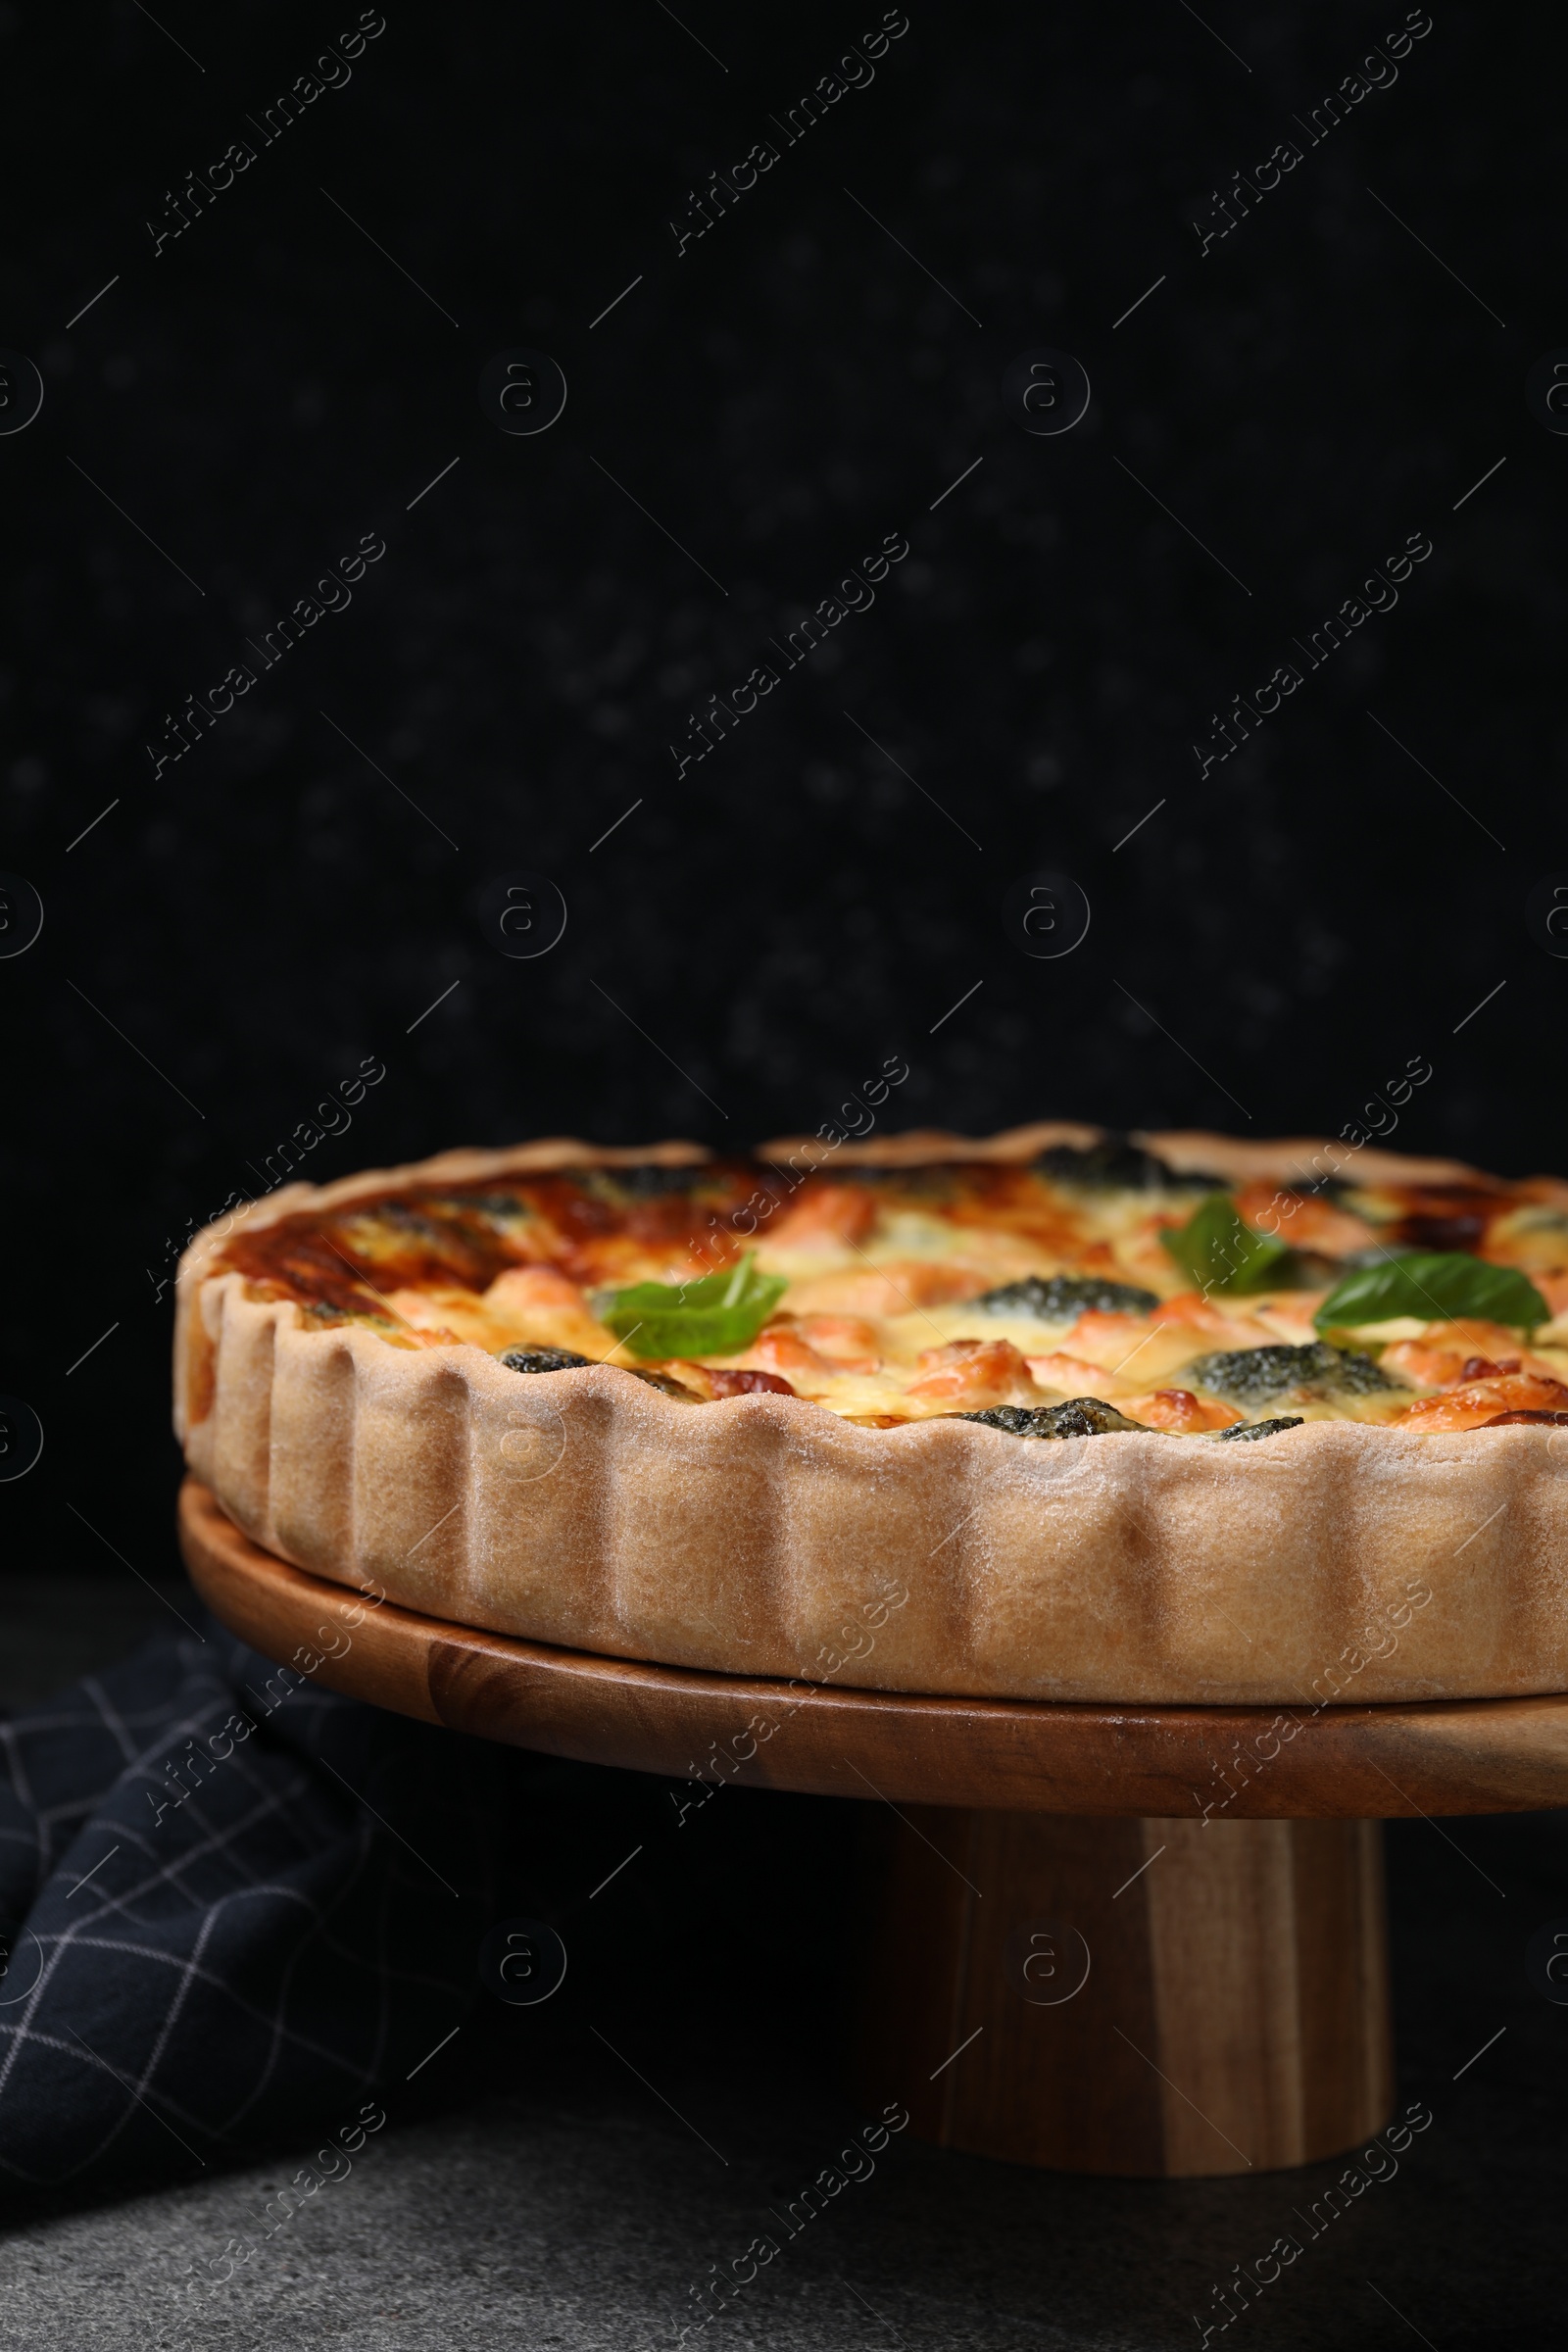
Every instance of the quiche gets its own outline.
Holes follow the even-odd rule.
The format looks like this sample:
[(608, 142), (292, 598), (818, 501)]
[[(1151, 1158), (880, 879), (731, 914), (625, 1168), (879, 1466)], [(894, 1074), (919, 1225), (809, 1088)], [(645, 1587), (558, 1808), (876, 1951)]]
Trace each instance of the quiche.
[(180, 1264), (174, 1417), (190, 1467), (252, 1539), (302, 1568), (446, 1619), (575, 1648), (686, 1666), (904, 1690), (1128, 1703), (1311, 1703), (1516, 1694), (1568, 1688), (1568, 1184), (1307, 1139), (1265, 1144), (1189, 1133), (1132, 1137), (1047, 1123), (980, 1142), (929, 1132), (861, 1143), (788, 1139), (725, 1159), (684, 1144), (613, 1150), (558, 1140), (283, 1190), (200, 1233)]

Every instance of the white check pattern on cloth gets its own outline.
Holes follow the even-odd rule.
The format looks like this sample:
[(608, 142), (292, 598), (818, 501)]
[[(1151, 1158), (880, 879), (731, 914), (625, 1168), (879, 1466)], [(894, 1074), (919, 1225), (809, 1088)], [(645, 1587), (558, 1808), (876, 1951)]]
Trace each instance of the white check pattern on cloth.
[[(275, 1667), (204, 1616), (201, 1637), (160, 1637), (121, 1664), (0, 1725), (0, 2180), (18, 2190), (113, 2178), (143, 2182), (256, 2148), (397, 2076), (466, 2014), (476, 1992), (475, 1950), (490, 1920), (505, 1787), (501, 1756), (481, 1743), (347, 1700)], [(210, 1769), (179, 1804), (168, 1766), (188, 1764), (192, 1741)], [(237, 1716), (255, 1727), (242, 1740), (222, 1729)], [(231, 1749), (215, 1762), (214, 1737)]]

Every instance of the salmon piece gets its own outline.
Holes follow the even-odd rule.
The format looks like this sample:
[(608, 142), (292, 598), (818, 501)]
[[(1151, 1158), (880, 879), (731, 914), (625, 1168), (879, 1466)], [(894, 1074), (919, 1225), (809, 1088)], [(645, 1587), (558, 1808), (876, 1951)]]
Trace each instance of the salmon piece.
[(1545, 1273), (1531, 1270), (1529, 1278), (1547, 1303), (1554, 1321), (1568, 1312), (1568, 1270)]
[(1522, 1366), (1519, 1354), (1494, 1359), (1482, 1353), (1467, 1353), (1462, 1349), (1407, 1341), (1386, 1348), (1382, 1361), (1416, 1386), (1450, 1390), (1480, 1379), (1520, 1372)]
[(873, 1318), (904, 1315), (925, 1306), (970, 1299), (993, 1286), (992, 1275), (920, 1259), (805, 1278), (791, 1284), (788, 1296), (790, 1308), (802, 1317), (819, 1312)]
[(917, 1375), (905, 1392), (910, 1399), (946, 1404), (955, 1409), (978, 1409), (1006, 1402), (1035, 1402), (1039, 1396), (1028, 1364), (1018, 1349), (1007, 1341), (961, 1339), (923, 1351), (917, 1360)]
[(1267, 1326), (1271, 1336), (1293, 1346), (1310, 1346), (1321, 1337), (1312, 1318), (1330, 1293), (1325, 1289), (1279, 1295), (1267, 1305), (1256, 1309), (1256, 1319)]
[(1065, 1336), (1085, 1352), (1102, 1349), (1119, 1357), (1152, 1327), (1149, 1318), (1121, 1312), (1089, 1309), (1082, 1313)]
[(863, 1240), (876, 1222), (879, 1200), (869, 1187), (808, 1181), (800, 1198), (766, 1233), (768, 1246), (787, 1250), (806, 1250)]
[(1145, 1396), (1117, 1400), (1118, 1409), (1126, 1415), (1152, 1428), (1185, 1434), (1209, 1432), (1239, 1424), (1246, 1417), (1235, 1407), (1217, 1399), (1201, 1398), (1184, 1388), (1159, 1389)]
[(597, 1360), (609, 1358), (618, 1363), (626, 1360), (612, 1334), (591, 1314), (580, 1288), (553, 1267), (532, 1266), (508, 1269), (496, 1278), (482, 1297), (492, 1322), (520, 1341), (566, 1348)]
[(488, 1348), (496, 1346), (499, 1336), (479, 1295), (459, 1286), (441, 1285), (428, 1288), (401, 1287), (386, 1295), (384, 1303), (398, 1320), (405, 1341), (412, 1346), (428, 1347), (466, 1343)]
[(1155, 1328), (1177, 1325), (1213, 1335), (1222, 1344), (1238, 1348), (1270, 1345), (1278, 1336), (1245, 1313), (1228, 1312), (1196, 1291), (1188, 1291), (1163, 1299), (1149, 1319)]
[(880, 1338), (875, 1326), (864, 1318), (846, 1315), (817, 1314), (799, 1318), (797, 1326), (804, 1340), (821, 1355), (828, 1357), (841, 1369), (861, 1372), (874, 1372), (880, 1364)]
[(1381, 1361), (1416, 1385), (1448, 1390), (1483, 1379), (1522, 1372), (1544, 1379), (1557, 1378), (1554, 1366), (1523, 1349), (1516, 1332), (1488, 1321), (1474, 1319), (1432, 1323), (1420, 1339), (1397, 1342), (1385, 1349)]
[(484, 1295), (489, 1302), (521, 1311), (552, 1310), (581, 1308), (584, 1297), (578, 1286), (554, 1267), (535, 1265), (508, 1268), (493, 1281)]
[(1246, 1185), (1235, 1198), (1236, 1211), (1244, 1223), (1291, 1247), (1338, 1257), (1374, 1245), (1378, 1237), (1373, 1225), (1323, 1199), (1277, 1186), (1266, 1179)]
[(1387, 1425), (1427, 1435), (1462, 1431), (1483, 1427), (1504, 1413), (1568, 1411), (1568, 1386), (1553, 1378), (1523, 1372), (1468, 1383), (1440, 1396), (1418, 1401), (1398, 1414)]
[(771, 1325), (763, 1330), (747, 1352), (775, 1373), (817, 1384), (845, 1370), (845, 1365), (821, 1353), (805, 1339), (795, 1325)]
[(1059, 1350), (1049, 1354), (1027, 1357), (1028, 1371), (1039, 1386), (1062, 1391), (1067, 1397), (1089, 1394), (1108, 1402), (1108, 1393), (1115, 1384), (1113, 1374), (1090, 1360)]

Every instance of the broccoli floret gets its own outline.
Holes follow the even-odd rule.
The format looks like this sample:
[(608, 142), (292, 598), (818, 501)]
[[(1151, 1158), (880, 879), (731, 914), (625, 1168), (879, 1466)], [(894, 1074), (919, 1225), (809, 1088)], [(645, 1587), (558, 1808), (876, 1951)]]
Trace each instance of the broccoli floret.
[(1099, 1277), (1058, 1274), (1048, 1278), (1033, 1275), (994, 1289), (970, 1303), (986, 1314), (1031, 1316), (1047, 1322), (1069, 1322), (1085, 1311), (1117, 1312), (1138, 1315), (1150, 1313), (1158, 1303), (1157, 1295), (1138, 1287)]
[(1154, 1434), (1102, 1401), (1090, 1397), (1080, 1397), (1057, 1405), (1041, 1407), (1001, 1406), (952, 1416), (995, 1428), (1025, 1439), (1048, 1440), (1121, 1432)]
[(1286, 1396), (1298, 1402), (1388, 1392), (1401, 1385), (1389, 1379), (1369, 1356), (1317, 1342), (1306, 1346), (1268, 1346), (1248, 1349), (1215, 1351), (1181, 1367), (1182, 1379), (1240, 1405), (1252, 1408)]

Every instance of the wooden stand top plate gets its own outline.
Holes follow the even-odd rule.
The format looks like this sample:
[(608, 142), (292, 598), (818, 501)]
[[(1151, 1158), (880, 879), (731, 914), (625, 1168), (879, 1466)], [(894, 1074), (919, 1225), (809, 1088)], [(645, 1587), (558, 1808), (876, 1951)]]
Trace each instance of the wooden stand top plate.
[(906, 1803), (1026, 1812), (1227, 1819), (1363, 1818), (1534, 1810), (1568, 1805), (1568, 1695), (1320, 1709), (1069, 1704), (906, 1694), (727, 1675), (576, 1652), (425, 1616), (303, 1572), (250, 1543), (198, 1481), (186, 1479), (179, 1501), (180, 1544), (196, 1590), (224, 1625), (269, 1657), (299, 1665), (338, 1691), (435, 1724), (545, 1752), (683, 1779), (699, 1778)]

